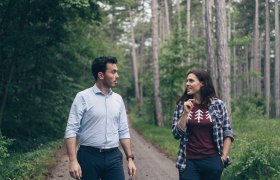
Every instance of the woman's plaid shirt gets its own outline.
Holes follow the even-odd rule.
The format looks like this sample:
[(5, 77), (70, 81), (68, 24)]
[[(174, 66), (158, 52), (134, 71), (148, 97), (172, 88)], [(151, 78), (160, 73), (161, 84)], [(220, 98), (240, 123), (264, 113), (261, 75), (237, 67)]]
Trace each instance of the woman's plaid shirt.
[[(227, 110), (225, 106), (224, 102), (219, 99), (216, 98), (211, 100), (211, 103), (209, 107), (209, 112), (211, 116), (213, 124), (213, 138), (215, 145), (217, 148), (219, 154), (221, 155), (223, 152), (223, 141), (225, 137), (231, 137), (232, 141), (234, 140), (233, 133), (233, 132), (228, 114)], [(176, 139), (180, 139), (180, 149), (178, 153), (178, 159), (176, 165), (176, 166), (179, 170), (183, 170), (186, 166), (186, 147), (188, 140), (188, 128), (186, 131), (181, 129), (178, 125), (178, 121), (179, 121), (182, 115), (183, 109), (183, 103), (185, 102), (179, 102), (174, 112), (173, 119), (172, 128), (172, 132), (175, 138)]]

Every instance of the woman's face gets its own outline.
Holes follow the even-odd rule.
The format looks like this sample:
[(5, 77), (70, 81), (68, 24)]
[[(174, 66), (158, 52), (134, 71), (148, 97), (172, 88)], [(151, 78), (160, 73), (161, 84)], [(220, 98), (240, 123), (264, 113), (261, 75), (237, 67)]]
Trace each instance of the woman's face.
[(186, 87), (187, 89), (187, 94), (190, 95), (195, 95), (200, 94), (200, 90), (203, 85), (198, 79), (196, 75), (192, 73), (190, 73), (187, 77)]

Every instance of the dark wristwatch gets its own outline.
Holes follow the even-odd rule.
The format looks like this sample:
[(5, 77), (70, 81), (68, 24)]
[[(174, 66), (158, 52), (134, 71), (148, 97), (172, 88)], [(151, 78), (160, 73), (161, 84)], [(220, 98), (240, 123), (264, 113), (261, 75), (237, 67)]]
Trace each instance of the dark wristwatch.
[(134, 159), (134, 155), (132, 154), (130, 155), (129, 155), (126, 157), (127, 161), (131, 158), (133, 161)]

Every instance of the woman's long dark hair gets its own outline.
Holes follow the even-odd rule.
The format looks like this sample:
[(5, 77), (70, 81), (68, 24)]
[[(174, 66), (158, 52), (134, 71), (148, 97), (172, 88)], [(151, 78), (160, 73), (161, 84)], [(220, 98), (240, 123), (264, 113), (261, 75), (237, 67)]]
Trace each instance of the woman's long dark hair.
[[(189, 71), (188, 70), (187, 76), (190, 74), (194, 74), (203, 85), (200, 90), (201, 96), (201, 103), (209, 105), (211, 102), (211, 98), (215, 98), (216, 96), (215, 89), (211, 78), (209, 73), (204, 69), (193, 69)], [(187, 92), (187, 88), (186, 88), (182, 96), (178, 99), (177, 103), (186, 101), (189, 99), (193, 99), (193, 95), (188, 95)]]

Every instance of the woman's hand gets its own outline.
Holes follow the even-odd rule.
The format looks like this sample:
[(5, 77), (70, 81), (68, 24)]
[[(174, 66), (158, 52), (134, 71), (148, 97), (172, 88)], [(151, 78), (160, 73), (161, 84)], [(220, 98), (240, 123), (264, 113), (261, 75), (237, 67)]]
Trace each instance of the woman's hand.
[(194, 105), (193, 106), (194, 99), (190, 99), (184, 102), (184, 112), (182, 113), (187, 114), (188, 114), (193, 107)]

